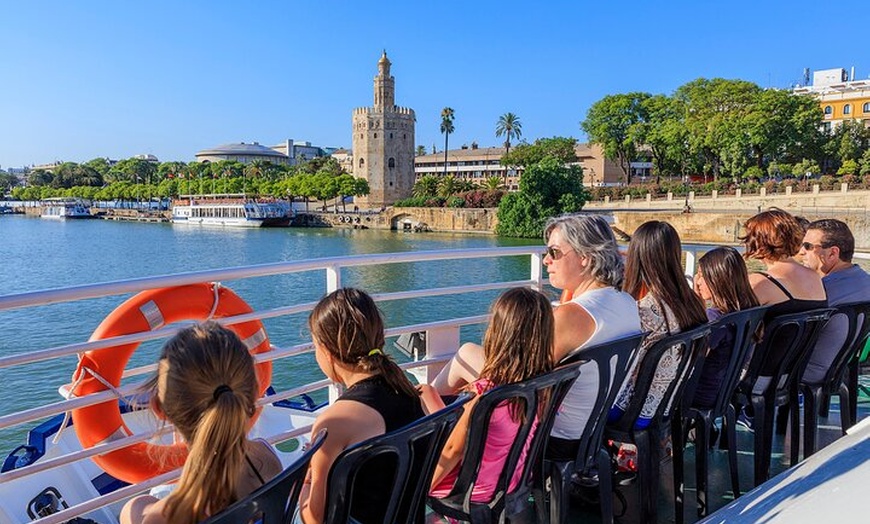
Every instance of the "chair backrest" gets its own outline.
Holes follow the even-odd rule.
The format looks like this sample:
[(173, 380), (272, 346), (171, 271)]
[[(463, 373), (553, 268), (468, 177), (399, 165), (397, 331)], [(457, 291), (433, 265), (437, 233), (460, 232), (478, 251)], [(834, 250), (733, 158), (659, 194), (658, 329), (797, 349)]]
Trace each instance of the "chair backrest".
[(297, 460), (275, 477), (243, 499), (236, 502), (220, 513), (209, 518), (201, 524), (290, 524), (297, 505), (300, 492), (313, 454), (319, 449), (326, 437), (327, 432), (323, 428), (310, 442), (307, 449)]
[[(725, 329), (732, 330), (733, 338), (727, 367), (725, 371), (711, 411), (716, 417), (724, 414), (740, 381), (740, 375), (756, 344), (756, 335), (763, 321), (768, 306), (762, 306), (725, 314), (711, 325), (711, 336), (718, 329)], [(700, 373), (704, 366), (697, 366), (696, 373)]]
[(327, 489), (326, 523), (344, 523), (352, 521), (354, 498), (358, 474), (374, 464), (381, 468), (385, 461), (396, 469), (392, 484), (377, 487), (385, 494), (384, 500), (388, 502), (384, 510), (383, 523), (390, 524), (421, 521), (424, 515), (426, 498), (438, 459), (445, 443), (461, 414), (461, 407), (474, 396), (464, 393), (449, 405), (402, 428), (364, 441), (346, 449), (336, 458), (328, 474)]
[(597, 367), (599, 389), (595, 403), (585, 427), (581, 433), (577, 455), (574, 467), (574, 471), (583, 471), (596, 462), (597, 454), (602, 444), (605, 427), (610, 410), (634, 360), (645, 334), (639, 334), (586, 348), (562, 361), (562, 363), (582, 362), (581, 373), (592, 372), (592, 363)]
[[(461, 497), (466, 512), (471, 513), (471, 499), (475, 482), (482, 460), (492, 415), (495, 409), (513, 400), (521, 400), (524, 421), (519, 428), (496, 484), (491, 501), (487, 503), (493, 514), (502, 514), (506, 507), (509, 514), (513, 514), (516, 508), (526, 507), (532, 490), (533, 482), (543, 477), (543, 452), (559, 405), (570, 387), (579, 375), (581, 361), (561, 366), (547, 373), (521, 382), (499, 386), (481, 395), (472, 413), (467, 436), (465, 451), (456, 482), (446, 498)], [(519, 484), (512, 492), (508, 490), (523, 451), (528, 443), (528, 449)]]
[(619, 420), (608, 424), (609, 428), (628, 433), (632, 433), (640, 417), (650, 389), (656, 376), (656, 372), (665, 358), (675, 358), (677, 362), (674, 378), (668, 384), (650, 422), (650, 426), (660, 426), (665, 414), (669, 412), (675, 399), (690, 397), (695, 393), (690, 378), (698, 378), (694, 370), (702, 364), (711, 330), (708, 324), (703, 324), (697, 327), (665, 337), (652, 345), (645, 353), (637, 364), (638, 371), (634, 384), (634, 390), (629, 403)]
[(763, 338), (753, 351), (747, 370), (737, 390), (748, 396), (764, 369), (764, 376), (770, 375), (771, 381), (762, 394), (772, 395), (796, 382), (803, 375), (803, 364), (809, 351), (814, 345), (821, 329), (834, 310), (833, 308), (821, 308), (802, 312), (777, 316), (765, 324)]
[(828, 326), (840, 315), (845, 316), (848, 326), (841, 350), (837, 354), (830, 367), (825, 374), (824, 383), (833, 385), (837, 387), (842, 380), (851, 360), (860, 358), (862, 352), (870, 334), (870, 302), (861, 302), (838, 305), (828, 321)]

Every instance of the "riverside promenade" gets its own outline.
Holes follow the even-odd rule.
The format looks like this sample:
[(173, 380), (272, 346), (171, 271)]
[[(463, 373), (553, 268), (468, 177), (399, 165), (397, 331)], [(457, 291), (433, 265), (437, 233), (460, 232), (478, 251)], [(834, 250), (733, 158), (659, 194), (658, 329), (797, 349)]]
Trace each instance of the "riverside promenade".
[(762, 187), (759, 193), (731, 195), (696, 197), (690, 192), (688, 200), (691, 212), (684, 213), (686, 197), (668, 196), (657, 198), (647, 197), (587, 202), (583, 209), (612, 216), (616, 227), (629, 233), (646, 220), (666, 220), (676, 227), (683, 240), (692, 242), (737, 243), (743, 221), (758, 212), (775, 206), (810, 220), (826, 218), (836, 218), (848, 223), (855, 236), (856, 248), (862, 250), (870, 250), (870, 190), (850, 190), (844, 185), (837, 191), (821, 191), (815, 185), (810, 192), (791, 192), (767, 194)]

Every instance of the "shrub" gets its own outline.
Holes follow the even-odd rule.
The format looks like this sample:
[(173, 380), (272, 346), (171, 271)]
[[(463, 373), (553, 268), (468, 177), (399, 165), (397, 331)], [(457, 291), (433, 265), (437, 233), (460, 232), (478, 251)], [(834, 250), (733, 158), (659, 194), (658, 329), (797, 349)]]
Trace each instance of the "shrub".
[(465, 201), (462, 197), (456, 196), (452, 196), (446, 199), (446, 206), (453, 208), (461, 208), (465, 207)]

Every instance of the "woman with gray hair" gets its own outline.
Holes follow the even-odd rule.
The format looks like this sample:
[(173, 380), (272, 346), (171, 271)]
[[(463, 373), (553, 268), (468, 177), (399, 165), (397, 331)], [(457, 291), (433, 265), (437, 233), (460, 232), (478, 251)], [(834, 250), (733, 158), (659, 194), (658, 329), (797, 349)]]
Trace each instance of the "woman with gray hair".
[[(641, 327), (637, 304), (633, 297), (619, 289), (622, 283), (624, 265), (613, 231), (601, 216), (572, 214), (549, 219), (543, 231), (547, 246), (543, 262), (547, 268), (550, 285), (563, 291), (562, 302), (554, 309), (555, 329), (554, 357), (556, 362), (580, 352), (585, 348), (641, 333)], [(576, 457), (580, 437), (590, 416), (598, 391), (598, 372), (582, 373), (564, 399), (555, 420), (547, 450), (548, 457), (558, 460), (571, 460)], [(584, 367), (596, 365), (588, 362)]]
[[(549, 219), (544, 230), (544, 238), (547, 245), (543, 260), (548, 272), (550, 285), (563, 291), (563, 301), (554, 308), (555, 330), (554, 363), (589, 347), (640, 333), (640, 321), (636, 302), (631, 296), (619, 290), (623, 276), (623, 261), (613, 232), (602, 216), (570, 214)], [(598, 373), (582, 373), (564, 399), (554, 424), (547, 455), (557, 459), (573, 460), (576, 456), (579, 440), (591, 413), (598, 390)], [(479, 344), (467, 343), (462, 345), (454, 356), (431, 384), (441, 396), (453, 394), (463, 386), (476, 380), (483, 365), (483, 352)]]

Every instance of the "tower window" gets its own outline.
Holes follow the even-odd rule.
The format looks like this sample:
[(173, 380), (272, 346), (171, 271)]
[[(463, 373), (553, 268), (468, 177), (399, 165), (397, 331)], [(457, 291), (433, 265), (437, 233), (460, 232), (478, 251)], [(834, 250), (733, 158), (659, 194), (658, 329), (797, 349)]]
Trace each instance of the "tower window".
[(363, 158), (360, 158), (359, 160), (359, 164), (358, 164), (360, 168), (363, 168), (365, 166), (365, 162)]
[(391, 169), (395, 168), (395, 162), (394, 158), (389, 158), (388, 161), (388, 167)]
[(831, 115), (833, 112), (832, 106), (828, 105), (829, 106), (825, 106), (824, 110), (824, 114), (827, 115)]
[(870, 102), (868, 102), (863, 105), (863, 112), (866, 113), (870, 113)]
[(851, 106), (850, 104), (846, 104), (843, 109), (843, 114), (846, 115), (851, 114)]
[(374, 133), (374, 137), (376, 140), (378, 136), (377, 133)]
[(393, 133), (390, 133), (389, 136), (390, 139), (393, 139)]

